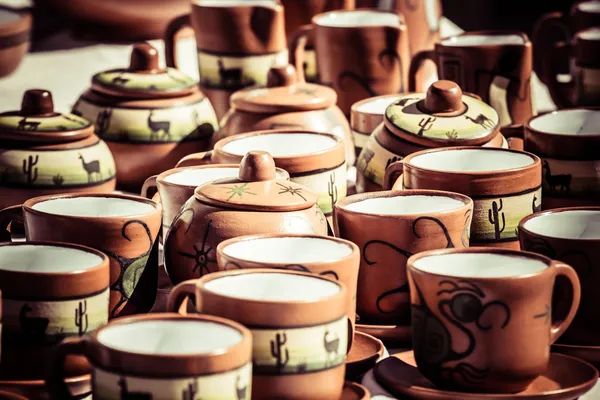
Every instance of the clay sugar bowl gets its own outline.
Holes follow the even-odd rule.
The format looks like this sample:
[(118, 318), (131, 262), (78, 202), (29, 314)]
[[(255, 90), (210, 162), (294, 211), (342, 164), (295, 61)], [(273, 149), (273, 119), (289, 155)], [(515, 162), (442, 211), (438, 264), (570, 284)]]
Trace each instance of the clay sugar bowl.
[(365, 145), (357, 161), (357, 192), (381, 190), (385, 168), (392, 163), (400, 160), (412, 153), (430, 148), (460, 146), (509, 147), (499, 130), (499, 117), (494, 109), (479, 99), (463, 92), (455, 82), (440, 80), (431, 85), (426, 93), (411, 93), (404, 95), (387, 107), (384, 116), (384, 122), (375, 129)]
[(266, 233), (297, 233), (326, 235), (328, 230), (327, 220), (317, 204), (317, 195), (308, 188), (290, 181), (277, 179), (274, 160), (269, 153), (262, 151), (251, 151), (241, 160), (238, 179), (223, 179), (198, 187), (192, 197), (186, 202), (174, 219), (165, 240), (165, 266), (172, 282), (176, 284), (189, 279), (197, 278), (211, 272), (218, 271), (216, 252), (217, 245), (223, 241), (237, 236)]
[(0, 113), (0, 209), (8, 206), (22, 203), (31, 197), (61, 193), (92, 192), (96, 193), (113, 191), (115, 187), (115, 165), (113, 157), (107, 145), (95, 135), (91, 123), (77, 115), (57, 113), (54, 109), (51, 92), (34, 88), (25, 92), (20, 110)]
[(346, 154), (347, 166), (354, 165), (355, 156), (353, 140), (347, 119), (336, 104), (337, 98), (336, 92), (329, 87), (300, 81), (292, 64), (284, 67), (274, 67), (269, 71), (266, 88), (251, 88), (239, 90), (232, 95), (230, 102), (231, 107), (221, 121), (221, 127), (214, 137), (214, 142), (226, 137), (252, 131), (283, 128), (314, 131), (333, 134), (341, 138), (344, 142)]
[(218, 126), (216, 116), (209, 100), (197, 89), (197, 82), (177, 69), (159, 67), (159, 55), (157, 50), (146, 42), (133, 46), (129, 67), (100, 72), (93, 76), (90, 88), (84, 92), (73, 107), (74, 113), (94, 122), (97, 135), (107, 142), (115, 158), (117, 169), (117, 180), (120, 188), (138, 192), (146, 179), (175, 166), (178, 160), (187, 154), (209, 149), (213, 132)]
[(27, 12), (20, 10), (14, 10), (10, 8), (0, 6), (0, 77), (7, 76), (16, 70), (24, 56), (28, 52), (30, 44), (30, 33), (32, 22), (31, 15)]

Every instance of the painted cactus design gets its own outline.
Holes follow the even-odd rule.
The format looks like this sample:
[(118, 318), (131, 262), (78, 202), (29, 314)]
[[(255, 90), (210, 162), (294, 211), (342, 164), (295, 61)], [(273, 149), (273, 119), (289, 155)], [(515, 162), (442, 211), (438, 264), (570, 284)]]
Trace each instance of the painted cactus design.
[[(499, 241), (501, 233), (505, 230), (505, 216), (504, 212), (501, 212), (503, 208), (503, 204), (502, 199), (499, 199), (499, 204), (495, 201), (492, 202), (492, 208), (488, 210), (488, 217), (490, 224), (494, 225), (495, 235), (495, 239)], [(502, 221), (500, 224), (499, 212), (501, 216)]]
[(34, 158), (30, 155), (26, 161), (25, 158), (22, 162), (22, 172), (26, 175), (27, 179), (27, 184), (31, 185), (37, 180), (38, 174), (38, 169), (33, 167), (39, 162), (39, 157), (37, 154)]
[[(287, 337), (285, 333), (282, 334), (278, 333), (276, 335), (275, 341), (271, 340), (270, 343), (271, 349), (271, 353), (272, 357), (276, 359), (277, 363), (277, 368), (283, 368), (289, 361), (289, 353), (288, 348), (284, 349), (283, 348), (287, 341)], [(283, 350), (285, 351), (285, 357), (283, 351)]]
[(328, 193), (332, 203), (332, 207), (337, 203), (338, 199), (338, 194), (337, 187), (335, 184), (335, 174), (331, 173), (329, 177), (328, 188)]
[(197, 380), (193, 380), (192, 383), (188, 383), (187, 388), (182, 391), (182, 400), (194, 400), (196, 399), (196, 395), (198, 391), (198, 384)]
[(86, 299), (82, 301), (84, 302), (79, 302), (78, 307), (75, 311), (75, 324), (78, 328), (78, 332), (79, 336), (83, 335), (87, 332), (88, 326), (87, 303)]
[(53, 176), (52, 180), (54, 185), (57, 186), (62, 186), (64, 179), (60, 173), (59, 173), (54, 176)]
[(428, 117), (427, 119), (423, 118), (420, 121), (418, 125), (419, 125), (420, 129), (418, 132), (418, 136), (423, 136), (424, 132), (432, 128), (433, 122), (437, 119), (434, 117)]
[(239, 375), (238, 375), (236, 379), (236, 389), (237, 399), (240, 400), (246, 400), (247, 386), (241, 386), (241, 379)]

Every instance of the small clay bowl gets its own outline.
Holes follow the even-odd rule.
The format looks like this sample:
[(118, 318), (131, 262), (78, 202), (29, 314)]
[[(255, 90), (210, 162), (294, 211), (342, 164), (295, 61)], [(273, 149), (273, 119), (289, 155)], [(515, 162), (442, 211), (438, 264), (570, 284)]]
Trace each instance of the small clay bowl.
[(346, 381), (344, 384), (343, 391), (340, 400), (367, 400), (371, 398), (369, 391), (363, 386), (357, 383), (353, 382)]
[(350, 352), (347, 354), (346, 363), (346, 379), (349, 380), (357, 381), (369, 370), (376, 364), (383, 355), (385, 348), (382, 342), (378, 339), (372, 336), (362, 332), (356, 332), (354, 338)]

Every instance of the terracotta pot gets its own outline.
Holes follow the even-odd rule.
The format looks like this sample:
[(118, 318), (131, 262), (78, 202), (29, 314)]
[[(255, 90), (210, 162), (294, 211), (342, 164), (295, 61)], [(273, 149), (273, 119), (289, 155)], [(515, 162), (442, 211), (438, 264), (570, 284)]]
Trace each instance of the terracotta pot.
[[(519, 248), (517, 227), (521, 219), (541, 209), (542, 197), (541, 174), (542, 168), (540, 159), (533, 154), (512, 150), (468, 147), (434, 149), (413, 153), (400, 162), (392, 163), (386, 171), (384, 187), (392, 187), (396, 190), (409, 189), (430, 189), (450, 191), (467, 195), (474, 200), (474, 208), (470, 236), (470, 246), (490, 246), (514, 249)], [(401, 177), (396, 180), (400, 172)]]
[(242, 133), (260, 130), (281, 128), (305, 130), (328, 133), (339, 136), (345, 143), (347, 166), (354, 165), (355, 157), (352, 136), (346, 117), (335, 104), (337, 96), (334, 90), (324, 86), (298, 82), (294, 68), (290, 65), (286, 67), (274, 67), (269, 72), (267, 88), (255, 88), (245, 89), (234, 93), (230, 100), (231, 108), (221, 121), (221, 127), (214, 137), (214, 142), (227, 137)]
[(189, 153), (206, 150), (210, 147), (213, 132), (218, 128), (217, 119), (209, 100), (197, 89), (195, 80), (173, 68), (159, 69), (157, 50), (147, 43), (134, 45), (129, 68), (104, 71), (93, 76), (91, 87), (77, 101), (73, 108), (74, 113), (95, 122), (95, 132), (107, 142), (115, 158), (117, 169), (117, 180), (119, 188), (137, 192), (148, 177), (173, 167), (180, 158)]
[(27, 241), (53, 241), (79, 244), (97, 249), (109, 256), (110, 262), (110, 295), (109, 318), (144, 312), (148, 312), (152, 307), (156, 295), (158, 263), (158, 244), (156, 240), (160, 228), (161, 214), (161, 206), (153, 201), (137, 196), (114, 194), (73, 194), (69, 195), (42, 196), (29, 199), (21, 206), (14, 206), (0, 211), (0, 241), (10, 241), (6, 228), (11, 221), (24, 222)]
[(415, 360), (421, 373), (439, 387), (462, 391), (475, 391), (489, 393), (515, 393), (525, 389), (532, 381), (547, 370), (551, 344), (559, 338), (572, 321), (580, 301), (580, 284), (575, 271), (568, 265), (536, 254), (512, 250), (483, 248), (479, 249), (448, 249), (423, 252), (408, 259), (408, 274), (411, 293), (412, 323)]
[(524, 122), (534, 114), (531, 86), (532, 64), (532, 45), (525, 33), (513, 31), (475, 31), (460, 34), (443, 40), (435, 44), (435, 49), (423, 51), (415, 55), (411, 62), (409, 77), (409, 91), (415, 91), (415, 75), (424, 59), (436, 62), (439, 78), (456, 82), (464, 90), (476, 94), (485, 102), (490, 104), (498, 113), (500, 126), (504, 126)]
[(94, 135), (92, 126), (87, 120), (71, 114), (61, 114), (54, 111), (51, 92), (36, 89), (24, 92), (21, 110), (7, 112), (0, 114), (0, 189), (0, 208), (22, 203), (31, 197), (58, 193), (109, 192), (115, 189), (115, 164), (110, 151), (105, 143)]
[(577, 273), (581, 282), (581, 302), (574, 320), (562, 339), (566, 343), (588, 346), (598, 346), (600, 342), (598, 335), (600, 328), (598, 321), (598, 303), (600, 296), (597, 289), (598, 273), (595, 266), (600, 262), (600, 230), (597, 225), (600, 218), (600, 207), (577, 207), (556, 209), (531, 215), (523, 219), (519, 225), (519, 237), (522, 249), (540, 254), (567, 263), (573, 267)]
[(23, 58), (28, 51), (30, 46), (30, 35), (32, 19), (30, 13), (24, 10), (15, 10), (8, 7), (0, 7), (0, 37), (0, 77), (9, 75), (15, 71)]
[[(129, 317), (113, 321), (84, 338), (66, 340), (56, 347), (52, 359), (52, 368), (46, 381), (52, 396), (57, 399), (75, 399), (64, 383), (62, 371), (65, 357), (69, 355), (83, 355), (89, 359), (93, 372), (93, 399), (107, 400), (118, 398), (177, 398), (192, 399), (199, 398), (250, 399), (252, 366), (251, 362), (252, 338), (249, 330), (237, 323), (221, 318), (204, 315), (194, 315), (182, 316), (171, 313)], [(198, 337), (207, 339), (199, 344)]]
[(410, 325), (410, 308), (408, 284), (406, 273), (406, 260), (412, 255), (422, 251), (450, 247), (469, 247), (469, 231), (473, 209), (473, 201), (466, 196), (454, 193), (426, 190), (413, 190), (352, 195), (335, 205), (334, 228), (338, 236), (356, 243), (360, 249), (361, 254), (356, 305), (361, 324), (387, 324)]
[(404, 92), (406, 88), (408, 68), (410, 57), (407, 31), (402, 15), (373, 9), (361, 9), (346, 11), (334, 11), (317, 15), (312, 20), (312, 24), (301, 28), (295, 36), (290, 46), (291, 61), (300, 72), (304, 62), (303, 50), (306, 36), (310, 34), (314, 35), (317, 64), (320, 82), (333, 88), (338, 93), (338, 105), (344, 114), (349, 116), (352, 104), (366, 98), (386, 94)]
[[(87, 247), (49, 242), (33, 242), (29, 243), (10, 243), (0, 244), (0, 288), (2, 292), (2, 335), (3, 347), (0, 380), (26, 380), (43, 378), (52, 347), (66, 337), (77, 337), (92, 331), (108, 321), (109, 289), (109, 261), (106, 255)], [(89, 373), (89, 366), (84, 359), (71, 358), (65, 366), (65, 375), (71, 377)], [(32, 363), (33, 358), (39, 362)]]
[(176, 50), (176, 34), (185, 26), (193, 26), (197, 44), (199, 73), (201, 78), (200, 85), (214, 106), (219, 120), (229, 108), (229, 98), (235, 91), (248, 86), (266, 84), (269, 68), (276, 66), (286, 66), (288, 57), (284, 25), (284, 8), (279, 2), (254, 0), (250, 1), (235, 0), (222, 5), (217, 2), (192, 2), (191, 14), (178, 17), (171, 22), (165, 33), (165, 41), (167, 65), (174, 67), (177, 61)]
[[(308, 272), (340, 281), (347, 287), (346, 312), (350, 320), (352, 329), (350, 338), (354, 339), (354, 330), (356, 310), (356, 301), (357, 281), (359, 272), (360, 254), (359, 248), (353, 243), (343, 239), (315, 235), (268, 234), (264, 235), (243, 236), (230, 239), (220, 243), (217, 247), (217, 260), (220, 271), (226, 270), (265, 268), (284, 269)], [(352, 340), (347, 344), (352, 347)]]
[(198, 280), (187, 281), (175, 287), (169, 296), (168, 309), (172, 311), (181, 310), (180, 303), (189, 296), (194, 296), (199, 312), (225, 317), (247, 326), (252, 333), (253, 345), (252, 355), (253, 365), (252, 398), (268, 399), (283, 398), (327, 400), (340, 398), (343, 386), (349, 322), (346, 313), (346, 288), (342, 283), (322, 277), (300, 272), (263, 269), (224, 271), (207, 275)]
[[(0, 381), (0, 389), (12, 392), (22, 396), (29, 400), (51, 400), (50, 393), (49, 395), (44, 379), (38, 380), (3, 381)], [(85, 398), (91, 394), (91, 374), (86, 374), (80, 376), (65, 378), (64, 381), (72, 394), (81, 398)]]
[(291, 182), (307, 187), (318, 195), (317, 203), (321, 210), (328, 216), (332, 214), (334, 204), (345, 197), (347, 192), (346, 169), (344, 143), (338, 137), (328, 134), (290, 129), (259, 131), (238, 135), (224, 139), (215, 144), (214, 148), (211, 152), (194, 154), (185, 157), (178, 163), (178, 167), (215, 163), (232, 163), (239, 164), (246, 153), (253, 150), (266, 151), (272, 155), (276, 166), (285, 170), (289, 173)]

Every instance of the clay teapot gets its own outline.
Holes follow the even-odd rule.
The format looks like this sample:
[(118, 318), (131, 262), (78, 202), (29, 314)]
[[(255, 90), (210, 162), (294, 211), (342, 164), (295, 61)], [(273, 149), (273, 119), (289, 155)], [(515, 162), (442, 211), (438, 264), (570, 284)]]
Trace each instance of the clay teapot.
[(497, 112), (475, 95), (464, 93), (456, 83), (445, 80), (440, 80), (431, 85), (426, 93), (411, 93), (403, 95), (387, 107), (384, 116), (384, 121), (374, 130), (357, 159), (357, 192), (375, 191), (381, 190), (385, 170), (391, 163), (401, 160), (407, 155), (433, 147), (470, 146), (499, 147), (508, 148), (508, 143), (499, 132), (499, 118)]
[(95, 135), (92, 124), (79, 116), (55, 112), (51, 93), (45, 90), (35, 89), (24, 92), (21, 110), (0, 113), (0, 209), (23, 202), (31, 197), (61, 193), (90, 192), (109, 192), (115, 190), (115, 162), (107, 145)]
[(347, 166), (354, 165), (355, 157), (352, 135), (347, 119), (337, 105), (337, 93), (332, 89), (321, 85), (300, 81), (293, 65), (283, 67), (272, 67), (269, 72), (267, 80), (267, 87), (242, 89), (234, 93), (230, 100), (230, 109), (221, 121), (221, 128), (214, 136), (213, 143), (223, 138), (247, 132), (280, 128), (306, 130), (333, 134), (344, 140)]
[(173, 221), (165, 239), (165, 266), (171, 280), (174, 284), (218, 271), (216, 252), (217, 245), (223, 241), (234, 237), (251, 234), (282, 233), (317, 234), (324, 235), (328, 233), (328, 226), (324, 215), (317, 205), (317, 195), (304, 186), (285, 180), (277, 179), (274, 160), (269, 153), (262, 151), (251, 151), (241, 160), (238, 179), (225, 178), (198, 187), (191, 198), (185, 203)]
[(213, 132), (219, 127), (216, 116), (209, 100), (199, 90), (195, 80), (174, 68), (160, 68), (158, 50), (146, 43), (135, 44), (131, 54), (130, 67), (104, 71), (93, 76), (91, 88), (82, 94), (72, 109), (74, 113), (94, 122), (97, 135), (104, 139), (114, 155), (117, 167), (117, 181), (120, 188), (138, 192), (147, 178), (174, 167), (179, 159), (188, 154), (209, 149)]

